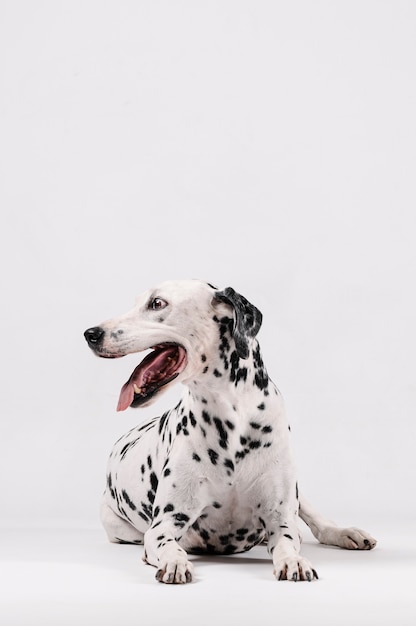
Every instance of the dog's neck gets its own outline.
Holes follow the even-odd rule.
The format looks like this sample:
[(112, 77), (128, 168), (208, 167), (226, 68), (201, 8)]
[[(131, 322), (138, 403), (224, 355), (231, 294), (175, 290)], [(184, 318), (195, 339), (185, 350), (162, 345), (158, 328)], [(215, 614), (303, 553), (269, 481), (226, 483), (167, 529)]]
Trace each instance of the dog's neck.
[(214, 355), (210, 355), (198, 376), (186, 383), (189, 389), (188, 404), (199, 410), (203, 410), (204, 406), (216, 406), (219, 413), (231, 415), (236, 412), (240, 415), (252, 416), (253, 414), (263, 410), (274, 402), (278, 393), (276, 388), (269, 377), (262, 358), (259, 344), (254, 338), (250, 341), (248, 358), (244, 359), (239, 357), (233, 340), (229, 337), (223, 336), (219, 349)]

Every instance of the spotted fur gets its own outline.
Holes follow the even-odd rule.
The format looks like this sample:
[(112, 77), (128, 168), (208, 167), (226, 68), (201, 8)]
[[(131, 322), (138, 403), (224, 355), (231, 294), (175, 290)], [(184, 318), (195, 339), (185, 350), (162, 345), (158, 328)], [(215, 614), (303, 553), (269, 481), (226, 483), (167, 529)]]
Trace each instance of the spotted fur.
[[(111, 453), (107, 471), (107, 484), (102, 505), (102, 520), (110, 541), (124, 543), (145, 543), (144, 559), (157, 568), (156, 580), (166, 583), (183, 583), (192, 580), (192, 565), (186, 554), (231, 554), (246, 551), (265, 541), (273, 562), (277, 580), (312, 580), (318, 576), (309, 561), (300, 554), (300, 539), (297, 523), (299, 513), (320, 542), (349, 548), (370, 549), (376, 542), (366, 533), (357, 529), (341, 529), (315, 513), (299, 494), (289, 438), (290, 434), (281, 395), (267, 373), (256, 336), (263, 320), (260, 311), (230, 287), (221, 292), (211, 285), (197, 281), (177, 281), (163, 284), (140, 297), (134, 311), (88, 330), (85, 334), (91, 346), (99, 356), (113, 357), (142, 351), (163, 342), (180, 344), (186, 350), (187, 364), (175, 381), (184, 383), (185, 391), (179, 403), (160, 417), (147, 420), (119, 439)], [(163, 316), (153, 308), (160, 307), (163, 302)]]

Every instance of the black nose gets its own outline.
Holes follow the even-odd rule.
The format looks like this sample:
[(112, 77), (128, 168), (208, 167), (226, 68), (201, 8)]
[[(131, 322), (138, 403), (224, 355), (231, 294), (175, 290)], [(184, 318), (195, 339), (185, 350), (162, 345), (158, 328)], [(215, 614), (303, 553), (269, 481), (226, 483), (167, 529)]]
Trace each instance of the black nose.
[(101, 343), (105, 332), (101, 327), (93, 327), (85, 330), (84, 336), (90, 346), (96, 347)]

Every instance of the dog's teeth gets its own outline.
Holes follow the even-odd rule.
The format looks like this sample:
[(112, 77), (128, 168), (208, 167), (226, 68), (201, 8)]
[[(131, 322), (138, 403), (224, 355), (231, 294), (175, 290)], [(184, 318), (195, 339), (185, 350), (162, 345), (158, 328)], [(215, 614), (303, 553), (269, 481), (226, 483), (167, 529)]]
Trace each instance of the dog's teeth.
[(133, 385), (134, 391), (135, 393), (140, 395), (142, 393), (142, 389), (140, 388), (135, 384)]

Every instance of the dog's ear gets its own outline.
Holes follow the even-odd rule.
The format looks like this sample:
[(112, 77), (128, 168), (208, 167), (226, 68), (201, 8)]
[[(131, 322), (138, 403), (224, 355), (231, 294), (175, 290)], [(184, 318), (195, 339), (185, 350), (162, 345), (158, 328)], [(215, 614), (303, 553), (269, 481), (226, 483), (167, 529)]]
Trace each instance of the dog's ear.
[(238, 293), (231, 287), (227, 287), (222, 291), (217, 291), (215, 295), (216, 299), (233, 307), (235, 320), (233, 332), (233, 337), (235, 342), (238, 355), (245, 360), (249, 355), (249, 339), (256, 336), (260, 328), (262, 321), (262, 313), (244, 297)]

